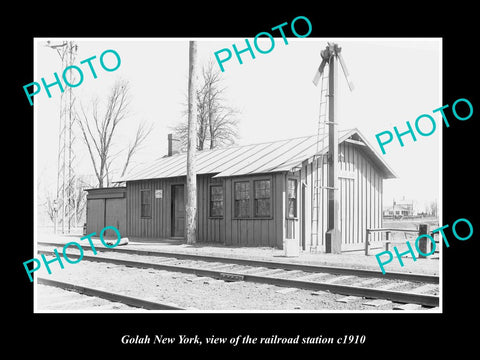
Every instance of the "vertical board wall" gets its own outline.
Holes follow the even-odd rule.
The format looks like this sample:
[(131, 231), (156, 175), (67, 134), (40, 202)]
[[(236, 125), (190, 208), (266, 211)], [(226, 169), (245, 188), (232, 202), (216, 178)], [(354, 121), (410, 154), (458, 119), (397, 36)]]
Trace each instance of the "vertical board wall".
[[(210, 242), (242, 246), (262, 246), (283, 247), (283, 216), (282, 199), (285, 195), (284, 173), (224, 178), (212, 178), (212, 175), (198, 175), (197, 180), (197, 242)], [(176, 178), (157, 179), (127, 182), (127, 231), (130, 237), (167, 238), (171, 237), (171, 185), (185, 184), (185, 176)], [(239, 181), (260, 179), (271, 178), (272, 204), (272, 216), (267, 219), (233, 219), (233, 185), (235, 181)], [(211, 217), (209, 212), (210, 184), (222, 184), (224, 193), (224, 216), (219, 218)], [(141, 189), (150, 189), (152, 196), (152, 216), (148, 218), (142, 218), (140, 212), (140, 193)], [(155, 198), (155, 190), (162, 190), (162, 199)]]
[[(383, 177), (378, 169), (362, 150), (362, 146), (346, 142), (342, 142), (339, 146), (339, 157), (340, 225), (342, 236), (342, 251), (359, 250), (364, 248), (367, 228), (378, 228), (382, 226), (382, 209)], [(325, 234), (328, 229), (327, 222), (328, 190), (324, 189), (319, 190), (320, 207), (318, 214), (318, 244), (315, 243), (315, 238), (312, 234), (312, 226), (316, 222), (312, 222), (315, 174), (318, 166), (320, 187), (327, 186), (327, 163), (316, 165), (321, 158), (308, 164), (303, 164), (300, 176), (305, 183), (306, 193), (311, 195), (306, 198), (305, 208), (310, 210), (304, 218), (305, 224), (305, 250), (317, 246), (317, 251), (325, 251)], [(379, 240), (380, 232), (372, 236), (372, 240)]]
[[(87, 197), (87, 235), (95, 232), (98, 237), (103, 228), (109, 226), (113, 226), (119, 230), (121, 237), (125, 237), (127, 233), (126, 224), (126, 187), (118, 187), (114, 188), (109, 188), (89, 189)], [(102, 234), (107, 237), (117, 237), (116, 233), (113, 230), (109, 229)]]

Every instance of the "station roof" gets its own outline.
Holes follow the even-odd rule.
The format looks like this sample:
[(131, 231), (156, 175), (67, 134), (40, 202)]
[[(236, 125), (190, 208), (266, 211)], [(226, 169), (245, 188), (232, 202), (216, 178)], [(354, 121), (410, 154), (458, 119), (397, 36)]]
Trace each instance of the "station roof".
[[(235, 145), (227, 147), (198, 151), (196, 159), (196, 171), (198, 175), (205, 174), (215, 174), (214, 177), (225, 177), (266, 173), (292, 171), (301, 166), (304, 161), (328, 152), (328, 140), (326, 136), (320, 143), (322, 148), (317, 152), (317, 135), (296, 138), (248, 145)], [(116, 181), (117, 182), (186, 176), (186, 168), (187, 156), (185, 152), (169, 156), (165, 156), (157, 159), (151, 163), (143, 165), (141, 169), (135, 171)], [(386, 178), (396, 178), (395, 174), (385, 162), (366, 141), (357, 129), (339, 131), (339, 144), (346, 140), (361, 145), (367, 156), (380, 170)]]

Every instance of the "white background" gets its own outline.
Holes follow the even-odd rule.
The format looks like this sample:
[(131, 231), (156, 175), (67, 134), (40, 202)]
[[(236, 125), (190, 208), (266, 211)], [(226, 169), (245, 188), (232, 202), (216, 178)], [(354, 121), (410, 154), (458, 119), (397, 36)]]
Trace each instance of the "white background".
[[(384, 206), (404, 196), (417, 202), (421, 210), (424, 203), (435, 199), (440, 201), (441, 181), (441, 134), (443, 123), (439, 113), (432, 115), (432, 110), (443, 105), (441, 95), (441, 39), (435, 38), (419, 39), (375, 38), (359, 39), (288, 38), (289, 45), (285, 45), (282, 38), (275, 38), (275, 47), (268, 55), (256, 52), (253, 60), (248, 52), (241, 54), (244, 64), (240, 65), (234, 56), (224, 64), (223, 83), (226, 87), (226, 96), (231, 106), (240, 109), (240, 144), (270, 141), (315, 134), (317, 129), (320, 88), (315, 87), (311, 81), (321, 61), (320, 52), (331, 41), (338, 43), (356, 89), (351, 93), (340, 69), (339, 74), (339, 129), (357, 128), (400, 178), (384, 181)], [(79, 46), (75, 64), (84, 70), (84, 82), (74, 90), (78, 101), (88, 108), (95, 95), (104, 103), (114, 82), (120, 78), (130, 81), (132, 98), (129, 117), (121, 124), (116, 145), (118, 150), (126, 147), (140, 121), (154, 123), (155, 128), (136, 158), (134, 166), (165, 155), (167, 151), (167, 135), (175, 124), (181, 121), (187, 92), (188, 68), (188, 39), (115, 39), (70, 39), (37, 38), (35, 42), (35, 60), (34, 81), (40, 82), (43, 76), (48, 84), (54, 81), (53, 73), (57, 72), (60, 77), (63, 71), (60, 59), (55, 50), (45, 46), (47, 40), (58, 43), (64, 40), (75, 40)], [(39, 199), (47, 192), (55, 193), (56, 183), (60, 90), (56, 86), (51, 88), (52, 98), (48, 98), (44, 90), (35, 96), (36, 182)], [(418, 136), (415, 143), (409, 135), (403, 137), (406, 146), (401, 147), (396, 139), (386, 146), (387, 155), (382, 155), (374, 134), (398, 127), (400, 132), (407, 129), (405, 122), (409, 120), (413, 127), (416, 118), (422, 114), (431, 114), (437, 121), (437, 131), (429, 137)], [(245, 38), (226, 39), (198, 39), (198, 53), (200, 66), (211, 60), (215, 61), (214, 52), (224, 48), (232, 49), (232, 43), (242, 50), (245, 46)], [(80, 174), (93, 174), (93, 169), (86, 149), (77, 130), (76, 151), (76, 171)], [(99, 63), (99, 57), (106, 49), (114, 49), (121, 57), (121, 66), (114, 72), (104, 72)], [(94, 55), (98, 57), (92, 62), (99, 78), (93, 79), (87, 64), (78, 63)], [(420, 127), (426, 132), (430, 129), (426, 123)], [(268, 44), (259, 45), (267, 50)]]

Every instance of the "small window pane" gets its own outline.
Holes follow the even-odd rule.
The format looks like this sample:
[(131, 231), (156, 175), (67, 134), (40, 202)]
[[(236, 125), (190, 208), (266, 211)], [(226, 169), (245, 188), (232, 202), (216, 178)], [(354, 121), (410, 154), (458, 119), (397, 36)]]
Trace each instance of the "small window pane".
[(210, 216), (213, 217), (219, 217), (223, 216), (223, 186), (221, 185), (212, 185), (210, 188)]
[(256, 199), (255, 202), (255, 216), (262, 217), (267, 217), (271, 215), (270, 210), (270, 199)]
[(151, 191), (149, 190), (141, 190), (140, 195), (141, 193), (141, 217), (151, 217)]
[(249, 210), (250, 206), (250, 182), (234, 182), (234, 217), (250, 217), (250, 212)]
[(255, 191), (254, 198), (254, 213), (256, 217), (267, 217), (271, 216), (271, 184), (270, 180), (258, 180), (254, 182), (254, 187)]
[(296, 217), (297, 215), (297, 180), (293, 179), (288, 179), (287, 204), (287, 216), (290, 217)]

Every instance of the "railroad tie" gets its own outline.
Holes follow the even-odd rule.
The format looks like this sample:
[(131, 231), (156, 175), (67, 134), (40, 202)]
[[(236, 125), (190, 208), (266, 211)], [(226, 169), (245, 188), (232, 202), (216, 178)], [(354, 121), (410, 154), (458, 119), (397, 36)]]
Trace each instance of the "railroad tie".
[(310, 281), (315, 278), (318, 278), (328, 276), (332, 274), (324, 273), (311, 273), (311, 274), (301, 277), (295, 279), (295, 280), (304, 281)]
[(209, 264), (208, 269), (214, 270), (218, 270), (226, 268), (229, 268), (236, 265), (233, 264), (217, 263), (211, 265), (210, 266)]
[(364, 305), (378, 307), (384, 305), (391, 304), (392, 302), (388, 300), (382, 299), (377, 299), (369, 301), (368, 301), (362, 304)]
[(354, 278), (356, 277), (351, 275), (348, 275), (344, 276), (338, 276), (328, 279), (322, 282), (326, 284), (331, 284), (335, 282), (339, 282), (345, 280)]
[(372, 285), (382, 281), (382, 279), (378, 278), (368, 278), (356, 284), (356, 286), (361, 286)]
[(278, 293), (282, 294), (286, 294), (300, 290), (297, 288), (284, 288), (280, 290), (275, 291)]
[(408, 304), (404, 304), (400, 305), (398, 304), (394, 305), (393, 310), (421, 310), (422, 308), (423, 307), (419, 304), (415, 304), (409, 303)]
[(329, 294), (329, 292), (322, 290), (316, 290), (318, 291), (314, 291), (309, 294), (316, 296), (320, 296), (324, 295)]
[(292, 278), (299, 274), (303, 274), (305, 272), (301, 270), (287, 270), (284, 275), (286, 277)]
[(254, 268), (249, 268), (241, 270), (239, 270), (240, 273), (245, 274), (255, 274), (256, 272), (270, 270), (270, 269), (262, 267), (252, 267)]
[(251, 275), (260, 276), (267, 276), (281, 273), (286, 271), (283, 269), (265, 269), (267, 270), (262, 270), (258, 272), (254, 273), (249, 274)]
[(401, 284), (393, 282), (391, 283), (389, 283), (375, 287), (376, 289), (387, 290), (397, 287)]
[(163, 258), (165, 259), (160, 258), (156, 258), (155, 261), (157, 263), (162, 264), (160, 265), (175, 263), (173, 262), (178, 262), (179, 260), (175, 258)]
[(347, 296), (339, 299), (336, 299), (337, 302), (348, 303), (349, 303), (360, 300), (363, 298), (356, 296)]

